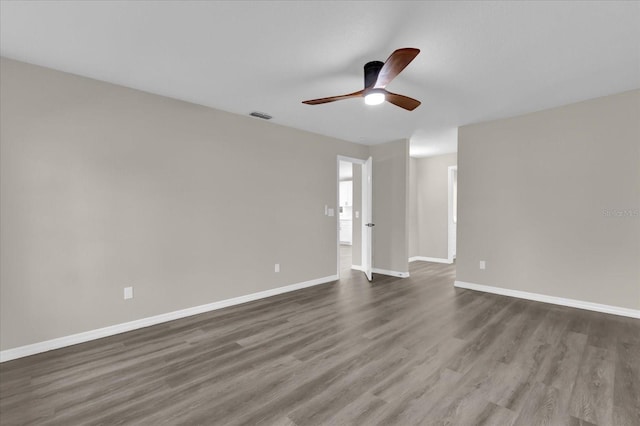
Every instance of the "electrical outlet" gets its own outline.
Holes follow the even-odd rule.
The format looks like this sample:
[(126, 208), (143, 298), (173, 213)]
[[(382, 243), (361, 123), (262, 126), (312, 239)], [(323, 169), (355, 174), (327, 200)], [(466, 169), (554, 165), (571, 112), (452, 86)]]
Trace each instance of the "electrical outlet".
[(133, 297), (133, 287), (125, 287), (124, 290), (124, 299), (132, 299)]
[(275, 272), (278, 273), (280, 272), (280, 264), (278, 263), (276, 263), (274, 269)]
[(486, 268), (486, 261), (483, 260), (479, 262), (479, 267), (481, 270), (485, 270)]
[(358, 219), (359, 217), (359, 211), (355, 211), (355, 218)]

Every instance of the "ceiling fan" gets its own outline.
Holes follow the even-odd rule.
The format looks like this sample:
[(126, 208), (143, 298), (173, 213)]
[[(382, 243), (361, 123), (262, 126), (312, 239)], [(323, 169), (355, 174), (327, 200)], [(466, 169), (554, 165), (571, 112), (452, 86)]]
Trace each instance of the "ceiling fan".
[(385, 62), (377, 61), (368, 62), (364, 67), (364, 89), (353, 93), (343, 95), (303, 101), (304, 104), (315, 105), (327, 103), (345, 99), (360, 97), (364, 97), (366, 105), (377, 105), (387, 101), (406, 110), (412, 111), (419, 106), (421, 102), (409, 97), (389, 92), (385, 88), (415, 57), (419, 54), (420, 50), (415, 48), (401, 48), (393, 52)]

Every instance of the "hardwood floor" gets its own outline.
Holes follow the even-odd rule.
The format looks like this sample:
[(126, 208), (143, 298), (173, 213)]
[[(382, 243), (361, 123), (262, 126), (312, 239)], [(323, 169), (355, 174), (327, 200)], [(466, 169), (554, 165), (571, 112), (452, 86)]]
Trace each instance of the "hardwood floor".
[(0, 424), (84, 424), (320, 425), (415, 425), (640, 425), (640, 320), (625, 318), (453, 288), (454, 266), (417, 262), (411, 264), (411, 278), (401, 279), (379, 276), (370, 285), (361, 274), (344, 267), (341, 281), (315, 287), (10, 362), (0, 364)]

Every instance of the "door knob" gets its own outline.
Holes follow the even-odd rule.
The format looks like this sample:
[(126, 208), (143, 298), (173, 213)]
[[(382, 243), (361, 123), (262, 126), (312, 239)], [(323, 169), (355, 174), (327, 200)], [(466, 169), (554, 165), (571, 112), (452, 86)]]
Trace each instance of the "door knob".
[(376, 225), (372, 223), (368, 223), (366, 224), (365, 225), (365, 226), (369, 227), (373, 227)]

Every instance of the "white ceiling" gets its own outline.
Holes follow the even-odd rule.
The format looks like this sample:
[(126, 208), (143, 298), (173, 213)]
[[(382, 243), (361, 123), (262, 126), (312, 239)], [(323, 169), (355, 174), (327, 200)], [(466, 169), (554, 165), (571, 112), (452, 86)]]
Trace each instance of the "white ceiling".
[[(257, 110), (273, 115), (273, 122), (365, 144), (373, 144), (410, 137), (412, 156), (428, 156), (457, 150), (457, 126), (529, 112), (640, 87), (640, 2), (381, 2), (301, 2), (107, 1), (58, 1), (2, 2), (0, 8), (0, 54), (8, 57), (242, 114)], [(403, 47), (418, 47), (422, 52), (390, 86), (389, 90), (421, 100), (423, 105), (411, 113), (389, 104), (371, 107), (356, 99), (316, 106), (302, 105), (301, 100), (349, 93), (363, 87), (363, 65), (370, 60), (385, 60), (393, 50)]]

